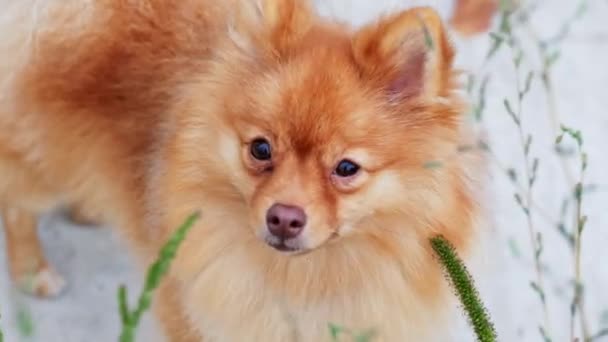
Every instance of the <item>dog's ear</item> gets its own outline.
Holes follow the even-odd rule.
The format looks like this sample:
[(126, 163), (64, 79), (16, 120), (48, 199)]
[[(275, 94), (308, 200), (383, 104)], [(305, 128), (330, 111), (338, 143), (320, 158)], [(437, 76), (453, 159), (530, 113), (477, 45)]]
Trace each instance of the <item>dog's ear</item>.
[(311, 25), (314, 12), (308, 0), (255, 0), (247, 3), (244, 7), (237, 10), (240, 15), (240, 19), (235, 20), (237, 25), (246, 25), (235, 29), (241, 34), (245, 36), (247, 40), (252, 40), (258, 47), (262, 45), (279, 53), (285, 51), (291, 46), (307, 32)]
[(305, 34), (310, 27), (313, 11), (308, 0), (259, 0), (262, 12), (263, 20), (269, 30), (271, 40), (275, 48), (280, 51), (287, 49)]
[(375, 83), (392, 99), (396, 100), (420, 96), (433, 98), (446, 96), (450, 91), (452, 72), (453, 49), (449, 41), (441, 19), (435, 11), (427, 7), (417, 7), (380, 20), (373, 24), (364, 27), (355, 34), (353, 41), (353, 55), (364, 77)]
[(307, 23), (311, 13), (310, 3), (305, 0), (258, 0), (258, 5), (263, 19), (266, 24), (273, 29), (290, 31), (292, 30), (296, 30), (303, 25), (307, 25)]

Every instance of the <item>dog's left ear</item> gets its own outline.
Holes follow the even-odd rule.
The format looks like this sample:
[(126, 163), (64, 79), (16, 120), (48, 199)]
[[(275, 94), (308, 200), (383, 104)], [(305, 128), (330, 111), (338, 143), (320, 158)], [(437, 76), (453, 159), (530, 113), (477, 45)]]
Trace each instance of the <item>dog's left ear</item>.
[(449, 93), (452, 74), (453, 49), (449, 41), (441, 19), (435, 11), (427, 7), (418, 7), (381, 20), (365, 27), (355, 34), (352, 45), (354, 58), (361, 69), (363, 76), (373, 82), (393, 100), (397, 100), (421, 96), (428, 98), (444, 97)]

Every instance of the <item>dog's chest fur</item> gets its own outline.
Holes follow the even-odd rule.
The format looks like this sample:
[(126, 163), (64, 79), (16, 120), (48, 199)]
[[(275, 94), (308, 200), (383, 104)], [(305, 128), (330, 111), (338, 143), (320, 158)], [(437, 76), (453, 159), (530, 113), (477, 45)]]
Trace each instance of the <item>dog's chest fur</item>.
[[(445, 341), (447, 307), (452, 305), (450, 300), (446, 300), (446, 288), (440, 286), (441, 290), (435, 295), (442, 298), (443, 305), (431, 304), (413, 289), (403, 277), (398, 264), (378, 257), (372, 276), (366, 277), (364, 273), (370, 265), (352, 265), (344, 270), (343, 286), (328, 293), (325, 286), (334, 286), (333, 281), (321, 278), (313, 279), (324, 272), (313, 272), (308, 276), (302, 276), (297, 280), (302, 282), (300, 287), (293, 287), (292, 279), (269, 279), (255, 262), (255, 258), (248, 257), (246, 248), (225, 254), (207, 267), (199, 276), (185, 294), (188, 299), (184, 304), (196, 326), (204, 335), (206, 341), (332, 341), (330, 330), (332, 324), (346, 329), (338, 340), (353, 341), (348, 331), (358, 335), (374, 331), (375, 341)], [(274, 287), (273, 282), (284, 283), (284, 288)], [(270, 270), (274, 266), (266, 265)], [(275, 278), (282, 278), (275, 273)]]

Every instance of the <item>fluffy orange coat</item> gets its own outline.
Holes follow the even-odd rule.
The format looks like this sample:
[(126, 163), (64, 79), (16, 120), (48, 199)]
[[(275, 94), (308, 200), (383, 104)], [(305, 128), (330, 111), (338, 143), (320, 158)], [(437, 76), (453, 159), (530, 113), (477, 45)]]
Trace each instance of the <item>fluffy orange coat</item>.
[[(159, 247), (191, 212), (201, 209), (202, 217), (181, 248), (156, 302), (157, 315), (171, 341), (329, 341), (329, 322), (361, 330), (374, 328), (380, 341), (444, 341), (451, 306), (450, 292), (428, 246), (428, 237), (441, 233), (465, 255), (470, 249), (478, 210), (471, 180), (475, 180), (476, 155), (462, 148), (468, 139), (452, 66), (453, 50), (439, 16), (430, 8), (416, 8), (382, 18), (358, 30), (318, 17), (305, 1), (287, 0), (187, 0), (1, 1), (0, 23), (0, 197), (13, 277), (20, 278), (28, 271), (40, 276), (37, 292), (47, 295), (55, 290), (49, 280), (51, 267), (43, 260), (33, 228), (36, 215), (59, 206), (77, 206), (121, 232), (145, 266), (155, 255)], [(299, 242), (303, 253), (283, 254), (264, 243), (264, 217), (270, 205), (280, 202), (302, 206), (309, 218)], [(272, 167), (261, 165), (248, 154), (252, 140), (262, 136), (273, 145)], [(362, 170), (353, 179), (340, 180), (331, 173), (337, 162), (345, 158), (356, 161)]]

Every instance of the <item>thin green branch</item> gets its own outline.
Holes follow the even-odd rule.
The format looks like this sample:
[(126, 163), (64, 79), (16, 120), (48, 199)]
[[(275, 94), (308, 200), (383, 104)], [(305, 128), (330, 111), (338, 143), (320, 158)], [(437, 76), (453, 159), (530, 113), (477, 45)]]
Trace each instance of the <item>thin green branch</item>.
[[(532, 218), (533, 188), (536, 181), (539, 164), (539, 158), (530, 158), (530, 151), (532, 143), (532, 136), (524, 132), (522, 123), (523, 101), (530, 90), (534, 76), (533, 72), (528, 72), (523, 83), (520, 78), (520, 70), (524, 55), (524, 51), (520, 46), (512, 27), (512, 17), (516, 9), (510, 1), (502, 1), (501, 6), (501, 22), (499, 31), (493, 35), (493, 41), (502, 43), (496, 49), (504, 42), (510, 49), (515, 73), (517, 95), (514, 107), (510, 100), (505, 98), (503, 102), (506, 111), (516, 126), (524, 161), (524, 172), (526, 183), (522, 190), (523, 196), (519, 193), (515, 194), (514, 198), (524, 213), (526, 218), (531, 246), (533, 250), (536, 279), (531, 285), (533, 290), (539, 295), (544, 313), (544, 326), (540, 327), (541, 334), (545, 340), (551, 340), (549, 316), (544, 285), (541, 258), (542, 248), (542, 236), (536, 230)], [(508, 174), (514, 181), (517, 175), (514, 169)]]
[(583, 335), (583, 341), (589, 340), (589, 332), (587, 331), (583, 308), (584, 288), (581, 273), (581, 239), (583, 231), (587, 221), (587, 216), (583, 215), (582, 210), (584, 187), (584, 177), (587, 166), (587, 155), (583, 149), (583, 138), (581, 132), (565, 126), (561, 126), (562, 133), (556, 138), (556, 144), (560, 144), (565, 134), (576, 141), (580, 158), (580, 178), (574, 187), (573, 191), (576, 204), (574, 219), (573, 239), (574, 245), (574, 295), (571, 303), (570, 316), (570, 324), (571, 340), (575, 339), (575, 323), (574, 323), (578, 307), (581, 318), (581, 328)]
[[(525, 27), (535, 43), (537, 51), (542, 63), (542, 77), (543, 85), (545, 90), (550, 119), (555, 133), (557, 136), (559, 116), (557, 110), (555, 88), (553, 84), (552, 76), (551, 72), (553, 67), (560, 55), (559, 45), (568, 35), (574, 22), (580, 19), (587, 9), (587, 0), (581, 0), (578, 5), (575, 11), (563, 24), (554, 36), (548, 39), (541, 39), (536, 33), (530, 21), (525, 21)], [(587, 340), (589, 336), (589, 331), (582, 296), (574, 296), (579, 298), (575, 301), (578, 308), (583, 339)], [(574, 264), (579, 266), (580, 250), (577, 250), (577, 242), (576, 237), (566, 232), (565, 225), (561, 223), (557, 226), (559, 232), (574, 248)], [(559, 153), (562, 150), (556, 149), (558, 153), (561, 167), (569, 186), (576, 186), (572, 170), (566, 161), (563, 153)], [(582, 292), (582, 285), (579, 280), (579, 276), (575, 274), (575, 293)], [(577, 208), (575, 215), (575, 225), (580, 225), (580, 208)], [(571, 320), (571, 335), (574, 335), (574, 322)], [(571, 308), (571, 317), (572, 319), (577, 308)], [(582, 143), (582, 139), (574, 137), (578, 142)], [(565, 133), (562, 126), (562, 131), (560, 135)], [(580, 185), (580, 191), (582, 194), (582, 185)]]

